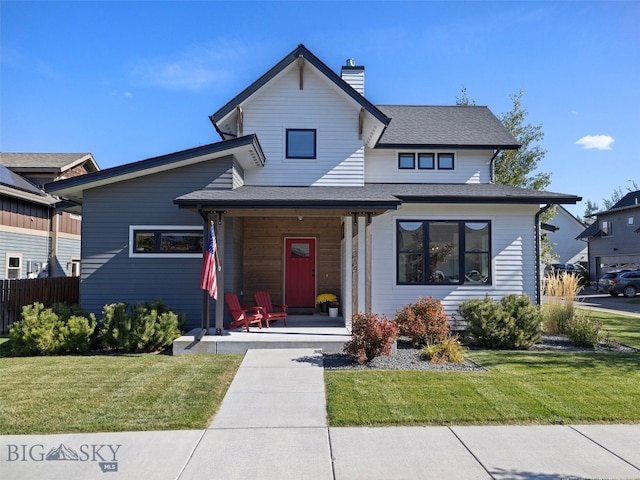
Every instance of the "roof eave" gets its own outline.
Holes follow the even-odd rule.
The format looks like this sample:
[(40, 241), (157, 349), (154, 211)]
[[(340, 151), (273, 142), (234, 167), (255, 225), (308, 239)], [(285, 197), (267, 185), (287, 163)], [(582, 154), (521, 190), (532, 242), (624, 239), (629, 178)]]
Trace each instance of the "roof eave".
[(447, 196), (411, 196), (396, 195), (405, 203), (436, 203), (459, 204), (533, 204), (537, 205), (546, 204), (575, 204), (582, 200), (582, 197), (572, 196), (554, 197), (532, 196), (512, 196), (508, 195), (486, 196), (474, 196), (466, 197), (457, 195)]
[(516, 150), (521, 148), (522, 144), (507, 144), (503, 145), (487, 144), (430, 144), (426, 143), (416, 144), (390, 143), (379, 143), (373, 148), (378, 149), (445, 149), (468, 150)]

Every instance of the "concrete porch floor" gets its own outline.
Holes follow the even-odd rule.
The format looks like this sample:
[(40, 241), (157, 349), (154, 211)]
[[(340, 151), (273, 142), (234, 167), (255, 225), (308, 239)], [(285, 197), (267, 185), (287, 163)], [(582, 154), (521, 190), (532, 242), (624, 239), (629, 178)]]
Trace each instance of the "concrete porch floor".
[(251, 325), (249, 333), (245, 329), (224, 330), (222, 335), (215, 335), (215, 329), (210, 327), (208, 335), (203, 336), (201, 340), (197, 340), (202, 329), (193, 329), (173, 342), (173, 355), (201, 353), (223, 354), (236, 353), (245, 353), (249, 349), (313, 348), (328, 353), (341, 353), (345, 343), (351, 339), (342, 317), (332, 318), (318, 314), (311, 315), (287, 315), (287, 328), (280, 321), (267, 328), (263, 326), (261, 330), (257, 327)]

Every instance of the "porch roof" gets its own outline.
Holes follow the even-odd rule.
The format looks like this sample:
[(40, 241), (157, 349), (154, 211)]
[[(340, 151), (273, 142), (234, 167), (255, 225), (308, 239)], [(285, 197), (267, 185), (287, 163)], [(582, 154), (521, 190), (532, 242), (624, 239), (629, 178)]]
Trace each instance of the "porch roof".
[(212, 189), (201, 189), (176, 198), (173, 202), (183, 208), (213, 209), (228, 208), (250, 208), (257, 209), (274, 208), (323, 209), (380, 210), (396, 209), (403, 203), (463, 203), (476, 204), (480, 203), (525, 204), (574, 204), (582, 199), (578, 196), (493, 184), (400, 184), (371, 183), (361, 186), (243, 186), (232, 190)]

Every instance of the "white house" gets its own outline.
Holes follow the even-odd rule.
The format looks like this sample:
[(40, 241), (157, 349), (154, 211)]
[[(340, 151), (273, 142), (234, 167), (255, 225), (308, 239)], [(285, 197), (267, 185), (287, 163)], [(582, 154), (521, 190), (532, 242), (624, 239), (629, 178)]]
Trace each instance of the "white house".
[(49, 184), (47, 190), (83, 207), (81, 306), (97, 312), (107, 303), (118, 301), (136, 302), (158, 298), (187, 315), (187, 327), (210, 321), (222, 330), (224, 310), (221, 300), (209, 312), (199, 284), (202, 267), (202, 249), (210, 221), (215, 225), (222, 267), (217, 276), (219, 296), (233, 290), (248, 304), (257, 290), (268, 290), (276, 303), (285, 303), (297, 312), (312, 312), (317, 294), (329, 292), (339, 296), (342, 316), (348, 320), (354, 312), (371, 311), (392, 317), (404, 305), (430, 295), (441, 300), (451, 314), (462, 300), (488, 295), (497, 299), (511, 293), (539, 296), (539, 213), (544, 205), (579, 202), (579, 196), (516, 188), (492, 183), (493, 160), (500, 151), (520, 146), (487, 107), (375, 105), (364, 96), (365, 69), (350, 60), (339, 76), (301, 44), (209, 118), (222, 141)]

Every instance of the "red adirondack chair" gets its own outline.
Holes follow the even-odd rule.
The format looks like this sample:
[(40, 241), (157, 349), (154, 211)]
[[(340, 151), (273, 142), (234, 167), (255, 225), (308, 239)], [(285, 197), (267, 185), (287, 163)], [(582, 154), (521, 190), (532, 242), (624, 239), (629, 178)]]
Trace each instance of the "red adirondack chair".
[(287, 305), (274, 305), (281, 311), (274, 311), (274, 306), (272, 303), (271, 298), (269, 293), (265, 291), (257, 291), (254, 296), (256, 304), (262, 308), (265, 322), (268, 328), (270, 323), (279, 320), (283, 320), (285, 326), (287, 326), (286, 319), (287, 315), (286, 311)]
[(228, 310), (232, 314), (233, 320), (229, 326), (228, 324), (228, 329), (240, 327), (245, 327), (248, 333), (249, 331), (249, 325), (257, 323), (260, 329), (262, 329), (262, 321), (264, 318), (261, 307), (241, 306), (238, 298), (235, 293), (229, 292), (225, 294), (225, 300)]

